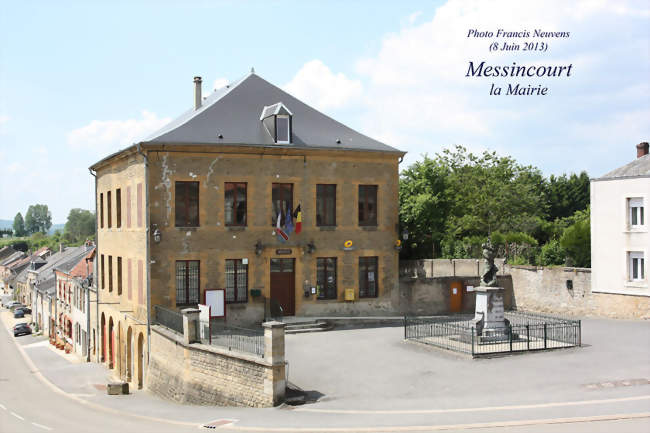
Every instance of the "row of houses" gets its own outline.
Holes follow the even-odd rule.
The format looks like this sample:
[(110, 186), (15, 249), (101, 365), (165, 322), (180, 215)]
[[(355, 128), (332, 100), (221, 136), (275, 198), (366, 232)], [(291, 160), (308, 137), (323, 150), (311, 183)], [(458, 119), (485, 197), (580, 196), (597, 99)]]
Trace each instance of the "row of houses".
[(20, 252), (10, 252), (11, 247), (6, 247), (0, 250), (0, 258), (4, 255), (10, 256), (0, 263), (0, 270), (3, 274), (3, 288), (6, 293), (12, 293), (15, 299), (32, 308), (31, 314), (35, 329), (50, 337), (50, 342), (68, 353), (72, 352), (89, 361), (96, 345), (91, 338), (92, 330), (90, 308), (95, 251), (94, 243), (87, 242), (79, 247), (66, 247), (62, 245), (55, 253), (46, 246), (31, 254)]

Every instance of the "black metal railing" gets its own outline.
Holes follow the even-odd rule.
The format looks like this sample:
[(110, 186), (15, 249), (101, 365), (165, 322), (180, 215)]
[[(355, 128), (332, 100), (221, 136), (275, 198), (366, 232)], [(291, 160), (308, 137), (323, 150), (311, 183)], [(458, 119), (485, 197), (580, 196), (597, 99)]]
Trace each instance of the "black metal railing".
[(155, 313), (154, 318), (154, 322), (161, 325), (166, 327), (173, 331), (183, 334), (183, 315), (179, 312), (172, 310), (166, 308), (159, 305), (155, 305), (154, 308)]
[(245, 328), (221, 324), (215, 325), (213, 324), (211, 328), (211, 344), (234, 350), (253, 354), (260, 357), (264, 357), (265, 344), (264, 341), (264, 332), (262, 328), (256, 329)]
[(514, 311), (503, 314), (508, 321), (506, 327), (496, 332), (492, 331), (481, 332), (477, 330), (471, 315), (462, 315), (423, 318), (419, 317), (404, 317), (404, 339), (412, 340), (449, 350), (469, 354), (474, 357), (500, 353), (529, 351), (572, 347), (581, 345), (581, 321), (536, 313)]

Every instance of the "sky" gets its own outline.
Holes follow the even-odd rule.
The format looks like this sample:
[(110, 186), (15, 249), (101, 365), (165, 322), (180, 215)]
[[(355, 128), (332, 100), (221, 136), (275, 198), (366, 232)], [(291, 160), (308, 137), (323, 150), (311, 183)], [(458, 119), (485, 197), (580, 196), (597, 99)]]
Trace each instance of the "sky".
[[(585, 171), (595, 178), (636, 158), (635, 144), (650, 140), (650, 6), (647, 2), (591, 0), (565, 1), (320, 1), (128, 1), (94, 2), (0, 1), (0, 219), (13, 219), (18, 211), (24, 214), (30, 204), (47, 203), (56, 223), (64, 223), (71, 208), (94, 209), (94, 181), (87, 169), (92, 163), (143, 138), (193, 105), (193, 76), (203, 76), (204, 93), (241, 78), (254, 67), (257, 74), (346, 125), (408, 153), (401, 167), (460, 143), (476, 154), (489, 149), (515, 158), (519, 163), (536, 166), (546, 175)], [(491, 65), (573, 65), (571, 76), (557, 78), (466, 77), (469, 62)], [(514, 38), (508, 42), (547, 42), (547, 51), (490, 52), (490, 43), (505, 39), (467, 37), (471, 29), (482, 32), (543, 30), (569, 32), (569, 38)], [(547, 96), (489, 95), (492, 83), (499, 87), (516, 84), (548, 87)]]

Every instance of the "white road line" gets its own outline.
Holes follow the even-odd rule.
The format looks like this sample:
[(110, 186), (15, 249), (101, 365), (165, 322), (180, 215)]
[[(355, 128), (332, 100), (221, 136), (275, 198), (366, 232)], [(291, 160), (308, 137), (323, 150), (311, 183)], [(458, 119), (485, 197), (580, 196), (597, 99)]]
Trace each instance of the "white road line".
[(6, 407), (4, 405), (0, 404), (0, 408), (4, 410), (6, 410)]
[(16, 412), (11, 412), (11, 416), (12, 415), (17, 418), (24, 421), (25, 419), (21, 416), (15, 413)]
[(47, 426), (42, 425), (37, 423), (32, 422), (31, 424), (37, 427), (41, 428), (45, 430), (52, 430), (52, 428)]
[(297, 412), (330, 413), (333, 414), (428, 414), (445, 413), (468, 412), (479, 412), (510, 410), (518, 410), (560, 407), (591, 405), (615, 403), (631, 401), (646, 400), (650, 399), (650, 395), (597, 400), (572, 401), (534, 404), (503, 406), (477, 407), (469, 408), (435, 409), (394, 410), (355, 410), (335, 409), (299, 408), (294, 410)]

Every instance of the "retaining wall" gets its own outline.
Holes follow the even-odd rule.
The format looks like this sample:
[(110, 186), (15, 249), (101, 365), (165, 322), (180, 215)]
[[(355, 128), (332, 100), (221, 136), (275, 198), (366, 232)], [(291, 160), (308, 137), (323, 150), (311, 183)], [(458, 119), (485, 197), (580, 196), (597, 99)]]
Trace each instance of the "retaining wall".
[[(244, 353), (232, 351), (216, 346), (196, 343), (186, 344), (181, 336), (161, 326), (153, 326), (151, 336), (151, 355), (146, 380), (146, 388), (164, 398), (186, 404), (232, 406), (268, 407), (278, 404), (284, 399), (285, 385), (284, 344), (284, 331), (282, 327), (282, 347), (276, 347), (275, 354), (262, 358)], [(271, 345), (269, 340), (266, 345)]]

